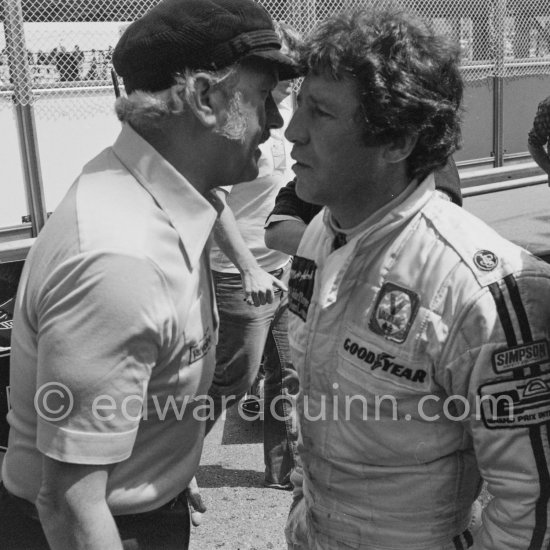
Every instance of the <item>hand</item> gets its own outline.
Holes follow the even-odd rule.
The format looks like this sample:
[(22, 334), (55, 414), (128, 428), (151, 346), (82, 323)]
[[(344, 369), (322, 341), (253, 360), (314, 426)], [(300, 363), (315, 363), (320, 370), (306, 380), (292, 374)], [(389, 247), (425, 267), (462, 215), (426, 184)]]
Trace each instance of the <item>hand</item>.
[(285, 535), (288, 547), (293, 549), (308, 548), (308, 543), (306, 517), (306, 511), (305, 500), (303, 496), (293, 500), (285, 527)]
[(192, 524), (196, 527), (200, 525), (202, 521), (202, 517), (203, 513), (205, 513), (207, 509), (203, 502), (200, 494), (198, 485), (195, 477), (193, 477), (185, 491), (186, 493), (188, 502), (191, 509), (191, 518)]
[(244, 299), (248, 304), (258, 307), (267, 303), (272, 303), (274, 298), (275, 288), (278, 288), (284, 292), (288, 290), (284, 283), (259, 267), (245, 268), (241, 273), (242, 284), (245, 296)]

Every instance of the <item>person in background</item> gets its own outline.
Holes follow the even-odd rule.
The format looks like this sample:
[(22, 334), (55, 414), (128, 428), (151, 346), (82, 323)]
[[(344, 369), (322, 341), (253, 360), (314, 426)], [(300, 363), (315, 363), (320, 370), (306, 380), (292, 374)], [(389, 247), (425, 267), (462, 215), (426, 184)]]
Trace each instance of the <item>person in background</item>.
[[(307, 71), (286, 136), (292, 143), (297, 196), (305, 202), (326, 206), (307, 226), (293, 261), (289, 284), (289, 336), (292, 358), (299, 375), (300, 467), (292, 475), (296, 495), (287, 522), (286, 535), (289, 549), (330, 550), (337, 548), (425, 550), (546, 548), (550, 541), (549, 514), (550, 322), (550, 266), (499, 236), (488, 226), (435, 192), (434, 173), (457, 148), (460, 138), (460, 111), (463, 91), (458, 46), (412, 13), (371, 8), (328, 18), (307, 39), (299, 60)], [(484, 509), (482, 526), (474, 533), (470, 532), (471, 510), (484, 479), (493, 498)]]
[(528, 149), (533, 159), (543, 171), (550, 175), (550, 157), (548, 153), (548, 145), (550, 138), (550, 96), (539, 103), (535, 117), (533, 121), (533, 126), (528, 135)]
[(8, 449), (3, 462), (0, 492), (0, 546), (12, 549), (188, 549), (189, 513), (185, 491), (199, 464), (204, 434), (204, 399), (214, 372), (217, 319), (206, 245), (218, 214), (209, 193), (215, 187), (254, 179), (258, 174), (259, 147), (283, 122), (271, 94), (279, 81), (295, 77), (295, 64), (280, 51), (280, 42), (267, 10), (251, 0), (164, 0), (127, 28), (113, 52), (113, 66), (123, 79), (127, 97), (117, 99), (116, 112), (124, 127), (114, 144), (88, 163), (36, 240), (25, 264), (16, 298), (12, 351)]
[[(220, 323), (214, 379), (209, 392), (215, 406), (215, 419), (225, 406), (232, 406), (248, 391), (257, 376), (261, 361), (264, 355), (264, 441), (265, 485), (272, 488), (291, 489), (290, 473), (295, 464), (296, 444), (296, 431), (291, 398), (297, 393), (297, 375), (290, 362), (286, 329), (287, 315), (285, 290), (290, 264), (290, 255), (268, 249), (264, 242), (264, 222), (273, 205), (278, 191), (292, 177), (290, 153), (290, 145), (284, 138), (282, 128), (272, 131), (270, 139), (261, 146), (262, 155), (259, 161), (259, 175), (257, 179), (231, 187), (220, 188), (217, 192), (224, 207), (214, 231), (216, 244), (211, 249), (211, 265), (213, 272)], [(292, 81), (281, 81), (274, 91), (273, 95), (286, 126), (292, 114)], [(276, 24), (283, 47), (283, 52), (290, 56), (296, 51), (301, 38), (289, 24), (282, 22)]]

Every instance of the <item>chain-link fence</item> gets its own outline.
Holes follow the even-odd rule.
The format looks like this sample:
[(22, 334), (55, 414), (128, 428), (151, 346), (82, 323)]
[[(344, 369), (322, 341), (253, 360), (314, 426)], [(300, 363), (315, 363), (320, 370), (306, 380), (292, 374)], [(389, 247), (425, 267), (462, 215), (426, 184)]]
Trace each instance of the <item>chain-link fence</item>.
[[(2, 0), (2, 30), (0, 34), (0, 107), (10, 105), (13, 91), (22, 104), (34, 103), (41, 116), (57, 117), (59, 109), (75, 118), (88, 116), (99, 110), (112, 110), (113, 91), (110, 76), (110, 65), (113, 48), (125, 27), (159, 1), (151, 0)], [(436, 27), (459, 41), (463, 52), (462, 64), (466, 80), (479, 80), (496, 75), (504, 77), (541, 74), (550, 74), (550, 3), (537, 0), (402, 0), (401, 5), (431, 19)], [(336, 11), (380, 4), (395, 4), (395, 0), (259, 0), (275, 18), (288, 22), (305, 34), (318, 22)], [(51, 101), (52, 96), (65, 98), (61, 105)], [(22, 15), (23, 25), (18, 24), (18, 13)]]

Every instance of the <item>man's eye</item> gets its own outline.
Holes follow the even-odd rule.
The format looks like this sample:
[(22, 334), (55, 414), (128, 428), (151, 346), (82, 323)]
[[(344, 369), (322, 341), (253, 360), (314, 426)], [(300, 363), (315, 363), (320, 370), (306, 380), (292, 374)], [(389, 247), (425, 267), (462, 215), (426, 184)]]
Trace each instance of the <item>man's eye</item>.
[(328, 117), (331, 116), (327, 111), (325, 111), (317, 106), (316, 105), (313, 109), (315, 115), (318, 116)]

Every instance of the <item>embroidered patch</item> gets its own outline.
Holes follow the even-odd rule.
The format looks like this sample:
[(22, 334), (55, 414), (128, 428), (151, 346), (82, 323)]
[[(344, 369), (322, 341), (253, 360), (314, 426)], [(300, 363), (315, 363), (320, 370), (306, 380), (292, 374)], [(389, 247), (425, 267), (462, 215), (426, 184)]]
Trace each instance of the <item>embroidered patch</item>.
[(398, 343), (403, 343), (406, 339), (411, 326), (419, 307), (419, 300), (418, 295), (411, 291), (400, 287), (392, 283), (385, 283), (380, 291), (370, 321), (369, 326), (372, 331)]
[(421, 368), (415, 368), (409, 365), (405, 365), (394, 356), (378, 349), (370, 343), (364, 341), (348, 330), (338, 351), (339, 355), (362, 370), (379, 379), (400, 386), (408, 388), (425, 388), (429, 382), (429, 377), (427, 371)]
[(475, 265), (479, 269), (483, 271), (490, 271), (494, 270), (497, 266), (499, 261), (497, 257), (493, 252), (486, 250), (480, 250), (475, 253), (473, 259)]
[(550, 420), (550, 373), (546, 375), (486, 384), (479, 387), (478, 392), (481, 416), (486, 427), (490, 429), (520, 428), (542, 424)]
[(550, 354), (547, 340), (540, 340), (532, 343), (511, 347), (494, 353), (492, 359), (493, 369), (498, 373), (512, 371), (518, 368), (523, 368), (536, 365), (550, 361)]
[(314, 261), (300, 256), (295, 256), (293, 260), (288, 286), (288, 296), (289, 310), (298, 316), (305, 322), (313, 293), (315, 279), (315, 275), (317, 267)]
[(204, 335), (200, 340), (196, 342), (190, 347), (189, 356), (189, 362), (190, 364), (197, 361), (206, 355), (209, 350), (212, 346), (212, 336), (209, 328), (207, 328)]

